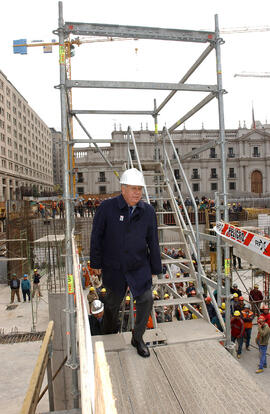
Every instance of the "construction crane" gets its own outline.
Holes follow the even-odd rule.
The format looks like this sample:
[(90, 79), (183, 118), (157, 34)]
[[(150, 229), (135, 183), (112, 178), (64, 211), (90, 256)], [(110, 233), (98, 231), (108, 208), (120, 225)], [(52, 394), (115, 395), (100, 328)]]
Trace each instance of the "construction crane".
[(266, 78), (270, 78), (270, 72), (240, 72), (242, 73), (238, 73), (234, 74), (234, 77), (257, 77)]

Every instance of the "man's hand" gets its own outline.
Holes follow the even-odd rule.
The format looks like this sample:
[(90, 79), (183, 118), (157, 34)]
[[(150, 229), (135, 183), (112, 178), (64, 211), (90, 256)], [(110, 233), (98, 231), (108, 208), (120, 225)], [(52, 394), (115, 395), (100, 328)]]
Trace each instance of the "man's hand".
[(101, 269), (92, 269), (94, 274), (94, 275), (99, 276), (101, 275)]

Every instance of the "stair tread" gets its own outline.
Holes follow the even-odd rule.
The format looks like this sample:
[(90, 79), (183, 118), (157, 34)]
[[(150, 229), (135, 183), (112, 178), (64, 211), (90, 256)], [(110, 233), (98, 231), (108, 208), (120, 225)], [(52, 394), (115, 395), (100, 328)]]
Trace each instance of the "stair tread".
[(184, 297), (172, 299), (158, 300), (154, 300), (154, 307), (161, 306), (168, 306), (182, 304), (187, 304), (202, 303), (203, 301), (202, 299), (196, 296), (191, 296), (193, 297)]

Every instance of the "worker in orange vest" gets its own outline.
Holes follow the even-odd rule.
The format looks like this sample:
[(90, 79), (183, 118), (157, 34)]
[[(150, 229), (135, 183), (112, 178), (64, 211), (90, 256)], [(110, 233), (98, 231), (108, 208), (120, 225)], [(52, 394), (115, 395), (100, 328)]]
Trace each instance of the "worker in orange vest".
[(252, 321), (254, 318), (254, 313), (250, 310), (250, 306), (247, 302), (244, 306), (244, 308), (241, 312), (241, 316), (244, 322), (244, 323), (245, 334), (244, 335), (246, 339), (246, 350), (249, 351), (250, 351), (250, 347), (249, 349), (251, 336), (252, 326)]

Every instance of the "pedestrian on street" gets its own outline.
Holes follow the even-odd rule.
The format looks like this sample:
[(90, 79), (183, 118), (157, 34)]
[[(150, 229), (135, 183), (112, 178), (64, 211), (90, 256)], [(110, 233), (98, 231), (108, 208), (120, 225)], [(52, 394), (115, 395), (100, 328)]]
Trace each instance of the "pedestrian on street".
[(17, 278), (16, 273), (14, 273), (10, 282), (11, 294), (11, 302), (9, 303), (13, 303), (15, 295), (17, 296), (18, 303), (19, 302), (21, 302), (19, 290), (20, 286), (20, 280)]
[(267, 366), (267, 350), (270, 334), (270, 329), (268, 325), (265, 320), (264, 316), (262, 314), (258, 319), (258, 330), (257, 343), (259, 347), (260, 355), (260, 360), (258, 370), (257, 368), (256, 373), (262, 373)]
[(96, 211), (93, 222), (90, 255), (91, 266), (95, 275), (101, 275), (102, 270), (103, 284), (107, 291), (105, 305), (103, 326), (105, 334), (117, 333), (119, 325), (119, 310), (128, 285), (136, 302), (136, 319), (131, 343), (137, 350), (138, 354), (144, 357), (150, 356), (149, 350), (143, 340), (143, 336), (153, 304), (152, 289), (152, 276), (162, 273), (156, 215), (153, 206), (142, 201), (142, 192), (145, 185), (143, 174), (135, 168), (131, 168), (123, 173), (120, 180), (122, 195), (103, 201)]
[(32, 298), (36, 297), (35, 296), (36, 291), (37, 292), (39, 297), (43, 297), (42, 296), (40, 289), (40, 281), (41, 277), (37, 270), (38, 269), (34, 269), (33, 280), (33, 291)]
[(28, 296), (28, 299), (30, 303), (30, 295), (31, 285), (29, 280), (28, 279), (28, 275), (26, 274), (24, 274), (24, 277), (21, 283), (21, 288), (24, 302), (26, 302), (26, 296)]

